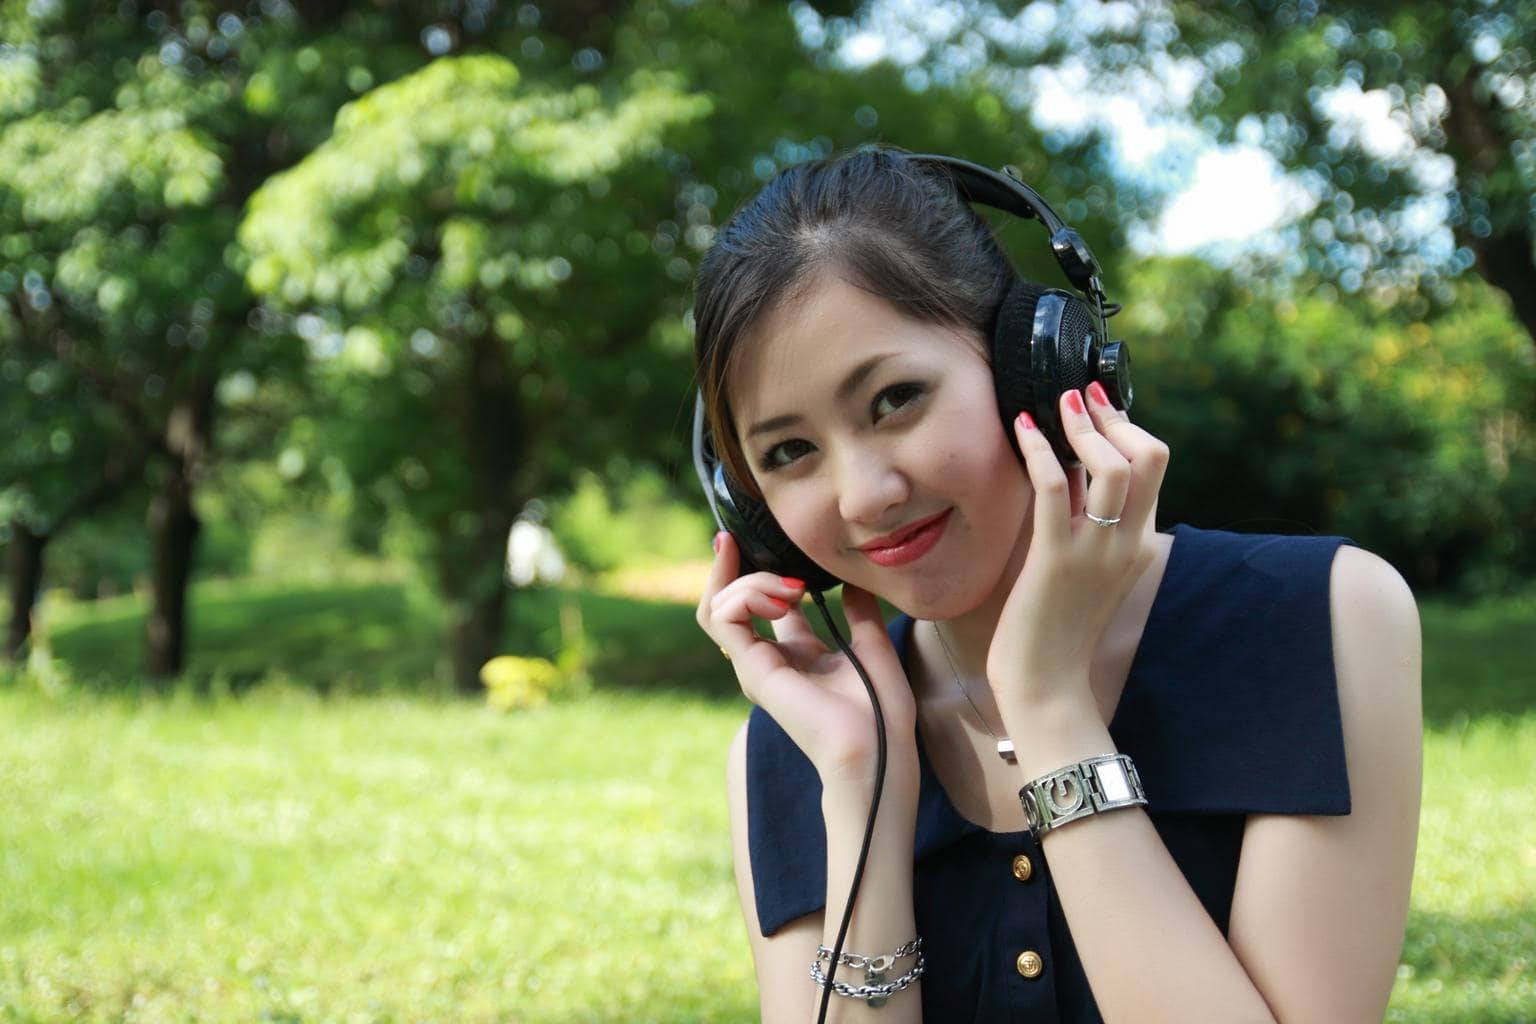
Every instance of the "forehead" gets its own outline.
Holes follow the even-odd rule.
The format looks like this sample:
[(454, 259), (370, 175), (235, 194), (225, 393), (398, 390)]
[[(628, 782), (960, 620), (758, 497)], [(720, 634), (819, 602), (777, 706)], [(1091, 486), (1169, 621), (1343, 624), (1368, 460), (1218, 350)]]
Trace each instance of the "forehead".
[(916, 359), (951, 360), (961, 353), (985, 361), (981, 341), (954, 327), (914, 319), (884, 299), (834, 276), (813, 284), (801, 296), (779, 305), (763, 318), (744, 339), (727, 372), (726, 388), (739, 430), (756, 420), (783, 413), (801, 411), (803, 405), (827, 403), (850, 369), (876, 355), (898, 355)]

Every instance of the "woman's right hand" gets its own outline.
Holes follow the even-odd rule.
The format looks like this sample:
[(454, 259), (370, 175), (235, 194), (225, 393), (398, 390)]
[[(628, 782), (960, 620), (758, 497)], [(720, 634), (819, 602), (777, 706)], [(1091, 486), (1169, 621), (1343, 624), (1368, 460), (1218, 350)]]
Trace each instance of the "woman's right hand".
[[(771, 715), (818, 770), (823, 786), (873, 787), (876, 764), (876, 735), (872, 705), (859, 675), (839, 649), (828, 647), (812, 630), (802, 610), (804, 583), (763, 571), (739, 577), (740, 554), (733, 536), (723, 531), (716, 536), (716, 559), (696, 613), (699, 624), (729, 658), (744, 695)], [(908, 680), (882, 621), (878, 604), (872, 594), (845, 584), (842, 599), (852, 647), (870, 677), (880, 701), (886, 728), (889, 764), (895, 769), (916, 768), (915, 702)], [(760, 638), (753, 626), (753, 616), (770, 621), (776, 639)]]

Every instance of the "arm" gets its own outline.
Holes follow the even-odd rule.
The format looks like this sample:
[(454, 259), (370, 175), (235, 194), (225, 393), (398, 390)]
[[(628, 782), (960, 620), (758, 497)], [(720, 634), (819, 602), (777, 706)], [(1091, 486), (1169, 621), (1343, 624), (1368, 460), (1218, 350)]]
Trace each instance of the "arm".
[(1233, 947), (1280, 1020), (1380, 1021), (1384, 1015), (1403, 941), (1418, 826), (1422, 769), (1421, 644), (1417, 609), (1407, 585), (1389, 564), (1363, 550), (1345, 547), (1338, 552), (1330, 575), (1334, 654), (1353, 812), (1344, 818), (1253, 816), (1246, 829), (1229, 933)]
[[(1403, 938), (1417, 830), (1421, 765), (1420, 644), (1416, 607), (1406, 585), (1388, 563), (1359, 549), (1344, 547), (1335, 558), (1330, 584), (1336, 670), (1353, 809), (1346, 817), (1254, 815), (1245, 832), (1227, 942), (1210, 920), (1140, 808), (1118, 811), (1050, 832), (1041, 843), (1095, 996), (1106, 1021), (1380, 1021), (1384, 1014)], [(1083, 713), (1037, 719), (1021, 774), (1032, 777), (1112, 747), (1101, 719)]]
[[(1095, 998), (1106, 1021), (1380, 1021), (1403, 934), (1417, 822), (1420, 738), (1418, 621), (1411, 596), (1394, 570), (1372, 555), (1346, 548), (1336, 556), (1330, 579), (1334, 657), (1354, 813), (1344, 818), (1254, 816), (1245, 830), (1228, 942), (1209, 918), (1140, 807), (1092, 817), (1046, 834), (1041, 843)], [(1088, 683), (1088, 652), (1147, 559), (1147, 542), (1168, 449), (1099, 399), (1089, 415), (1070, 392), (1060, 407), (1069, 438), (1094, 479), (1084, 496), (1068, 479), (1039, 432), (1024, 424), (1018, 435), (1036, 492), (1032, 544), (988, 652), (988, 675), (1009, 735), (1016, 739), (1021, 784), (1084, 758), (1115, 750)], [(1080, 514), (1085, 506), (1119, 523), (1107, 534)]]
[[(746, 792), (746, 725), (738, 731), (728, 756), (727, 775), (735, 875), (760, 991), (760, 1011), (764, 1024), (804, 1024), (815, 1021), (821, 992), (809, 978), (809, 966), (818, 944), (832, 945), (839, 922), (837, 914), (813, 913), (794, 920), (767, 937), (761, 934), (749, 855)], [(915, 934), (912, 901), (912, 857), (916, 785), (903, 780), (903, 770), (894, 770), (888, 780), (854, 917), (846, 944), (847, 950), (873, 954), (891, 950)], [(862, 836), (868, 804), (867, 796), (852, 795), (852, 799), (824, 798), (823, 811), (828, 829), (828, 889), (835, 912), (847, 893)], [(863, 1002), (833, 995), (826, 1020), (842, 1022), (877, 1021), (881, 1024), (914, 1024), (921, 1021), (920, 982), (891, 998), (887, 1006), (872, 1011)], [(841, 967), (835, 978), (851, 984), (862, 984), (861, 973)], [(912, 962), (901, 960), (890, 976), (904, 973)]]
[[(827, 841), (827, 913), (808, 915), (763, 939), (756, 914), (748, 848), (745, 729), (732, 746), (728, 775), (737, 879), (759, 977), (764, 1020), (800, 1023), (815, 1020), (820, 993), (808, 973), (818, 944), (833, 946), (862, 839), (874, 785), (876, 750), (873, 709), (866, 689), (842, 653), (828, 648), (812, 631), (800, 608), (804, 583), (759, 572), (738, 578), (739, 556), (733, 537), (723, 532), (716, 537), (716, 562), (697, 611), (698, 622), (731, 662), (745, 696), (773, 716), (818, 773)], [(876, 956), (890, 952), (913, 937), (912, 865), (919, 772), (916, 745), (915, 702), (905, 672), (887, 634), (875, 596), (845, 584), (842, 595), (851, 646), (863, 664), (880, 699), (889, 749), (884, 792), (845, 952)], [(878, 1020), (887, 1024), (909, 1024), (920, 1019), (919, 989), (915, 985), (892, 997), (888, 1006), (872, 1010), (862, 1001), (834, 995), (828, 1006), (828, 1021)], [(753, 627), (755, 617), (772, 623), (775, 639), (761, 638)], [(834, 979), (857, 985), (865, 979), (844, 967)]]

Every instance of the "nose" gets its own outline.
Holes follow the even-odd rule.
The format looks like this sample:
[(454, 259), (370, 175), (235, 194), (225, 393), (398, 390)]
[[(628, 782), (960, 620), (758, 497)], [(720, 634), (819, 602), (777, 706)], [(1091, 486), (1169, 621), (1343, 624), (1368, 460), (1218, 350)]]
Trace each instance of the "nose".
[(838, 508), (841, 518), (846, 522), (877, 526), (889, 523), (891, 510), (906, 502), (910, 496), (910, 484), (906, 476), (884, 452), (868, 446), (856, 446), (845, 451), (838, 464)]

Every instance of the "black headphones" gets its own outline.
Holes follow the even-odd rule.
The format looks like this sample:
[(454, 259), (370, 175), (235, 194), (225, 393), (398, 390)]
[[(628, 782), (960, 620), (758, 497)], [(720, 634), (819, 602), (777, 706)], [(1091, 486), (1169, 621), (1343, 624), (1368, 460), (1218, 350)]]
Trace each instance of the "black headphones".
[[(1084, 240), (1009, 166), (1000, 173), (961, 159), (939, 155), (913, 155), (906, 158), (951, 179), (962, 199), (1042, 222), (1050, 233), (1050, 245), (1058, 263), (1079, 294), (1044, 286), (1016, 277), (1008, 288), (996, 315), (991, 338), (991, 364), (998, 407), (1009, 439), (1020, 459), (1012, 424), (1021, 411), (1029, 411), (1065, 466), (1078, 465), (1060, 421), (1056, 399), (1067, 390), (1080, 390), (1096, 379), (1103, 385), (1115, 407), (1128, 411), (1133, 401), (1129, 350), (1123, 342), (1107, 341), (1106, 320), (1121, 308), (1105, 299), (1099, 264)], [(762, 570), (803, 580), (810, 591), (821, 592), (841, 583), (790, 542), (764, 503), (753, 498), (732, 480), (715, 452), (705, 421), (702, 393), (696, 400), (693, 430), (693, 462), (718, 526), (734, 535), (742, 554), (741, 574)]]

